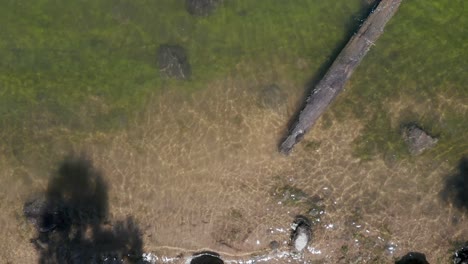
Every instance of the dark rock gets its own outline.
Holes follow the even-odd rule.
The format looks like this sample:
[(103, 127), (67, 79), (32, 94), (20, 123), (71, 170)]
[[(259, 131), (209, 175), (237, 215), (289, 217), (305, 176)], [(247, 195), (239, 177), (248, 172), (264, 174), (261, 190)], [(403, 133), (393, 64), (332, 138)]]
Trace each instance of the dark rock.
[(157, 52), (157, 59), (160, 72), (168, 77), (183, 80), (189, 79), (191, 75), (191, 69), (185, 49), (182, 46), (165, 44), (160, 46)]
[(207, 251), (203, 251), (205, 252), (202, 252), (195, 254), (190, 262), (190, 264), (223, 264), (224, 262), (216, 252)]
[(293, 229), (291, 235), (291, 244), (296, 251), (300, 252), (304, 250), (307, 246), (309, 243), (311, 239), (311, 223), (309, 219), (307, 217), (299, 215), (300, 216), (297, 216), (293, 223), (292, 228)]
[(286, 103), (287, 99), (287, 94), (283, 92), (281, 88), (278, 85), (274, 84), (270, 84), (262, 89), (259, 94), (258, 98), (260, 106), (266, 108), (277, 109)]
[(403, 130), (403, 138), (407, 145), (409, 150), (412, 155), (417, 155), (421, 154), (425, 150), (434, 147), (438, 141), (438, 139), (431, 136), (421, 128), (415, 124), (411, 124), (404, 127)]
[(274, 240), (275, 241), (271, 241), (269, 244), (270, 249), (275, 250), (279, 248), (280, 244), (279, 242)]
[(426, 259), (425, 255), (421, 253), (417, 252), (410, 252), (404, 256), (399, 260), (396, 261), (395, 264), (429, 264), (429, 263)]
[[(456, 251), (453, 256), (453, 263), (456, 264), (468, 264), (468, 245), (465, 246)], [(468, 241), (467, 243), (468, 244)]]
[(211, 14), (216, 8), (221, 1), (219, 0), (185, 0), (187, 12), (194, 16), (207, 16)]

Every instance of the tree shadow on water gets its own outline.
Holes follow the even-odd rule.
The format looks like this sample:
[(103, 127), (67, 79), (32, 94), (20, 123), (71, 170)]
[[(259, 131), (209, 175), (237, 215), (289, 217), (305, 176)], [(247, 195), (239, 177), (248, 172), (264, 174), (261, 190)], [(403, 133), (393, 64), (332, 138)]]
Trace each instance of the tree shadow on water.
[(35, 226), (37, 230), (37, 236), (32, 241), (40, 256), (39, 264), (63, 263), (91, 263), (144, 263), (142, 259), (142, 253), (143, 244), (140, 229), (133, 219), (129, 217), (122, 221), (113, 222), (108, 221), (108, 187), (100, 172), (93, 168), (91, 161), (82, 156), (67, 158), (61, 163), (57, 172), (49, 181), (48, 187), (46, 192), (26, 202), (24, 206), (24, 214)]
[(464, 210), (468, 212), (468, 157), (464, 156), (460, 161), (458, 167), (458, 173), (454, 174), (447, 177), (444, 187), (440, 194), (443, 200), (447, 202), (451, 202), (456, 208)]

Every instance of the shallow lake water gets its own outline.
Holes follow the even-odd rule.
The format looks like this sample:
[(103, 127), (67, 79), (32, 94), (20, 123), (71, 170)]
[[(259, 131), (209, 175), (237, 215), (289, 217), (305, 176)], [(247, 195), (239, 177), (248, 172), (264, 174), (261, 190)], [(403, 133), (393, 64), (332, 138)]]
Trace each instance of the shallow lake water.
[[(0, 199), (2, 234), (0, 238), (0, 259), (6, 263), (55, 263), (62, 253), (74, 260), (100, 252), (126, 251), (157, 263), (186, 263), (195, 252), (210, 251), (218, 253), (225, 263), (391, 263), (410, 252), (422, 252), (430, 263), (449, 263), (453, 252), (468, 240), (468, 130), (467, 45), (463, 0), (405, 1), (356, 71), (343, 92), (289, 156), (280, 155), (278, 146), (304, 99), (372, 7), (374, 2), (361, 0), (331, 1), (306, 0), (296, 1), (223, 1), (209, 16), (195, 17), (189, 14), (183, 0), (57, 2), (46, 0), (31, 1), (0, 1), (3, 7), (0, 12), (0, 102)], [(38, 197), (66, 204), (72, 220), (67, 230), (59, 228), (41, 234), (24, 215), (25, 208)], [(188, 80), (171, 80), (158, 71), (156, 52), (159, 46), (167, 43), (184, 47), (193, 70)], [(401, 125), (416, 123), (438, 139), (438, 145), (418, 156), (411, 156), (401, 136)], [(301, 254), (291, 248), (291, 225), (298, 214), (311, 219), (311, 241)]]

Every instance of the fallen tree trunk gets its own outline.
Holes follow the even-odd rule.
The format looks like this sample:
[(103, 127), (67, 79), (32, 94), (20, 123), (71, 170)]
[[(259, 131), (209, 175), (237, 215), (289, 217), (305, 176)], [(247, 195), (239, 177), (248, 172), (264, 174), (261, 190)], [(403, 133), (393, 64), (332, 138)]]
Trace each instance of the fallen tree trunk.
[(305, 108), (300, 113), (298, 119), (291, 129), (288, 135), (279, 148), (280, 152), (284, 154), (289, 154), (295, 144), (299, 142), (305, 133), (310, 129), (332, 101), (343, 89), (346, 82), (374, 43), (382, 33), (386, 24), (396, 12), (402, 0), (381, 0), (377, 7), (371, 13), (362, 25), (357, 33), (352, 37), (336, 59), (320, 82), (316, 86), (307, 99)]

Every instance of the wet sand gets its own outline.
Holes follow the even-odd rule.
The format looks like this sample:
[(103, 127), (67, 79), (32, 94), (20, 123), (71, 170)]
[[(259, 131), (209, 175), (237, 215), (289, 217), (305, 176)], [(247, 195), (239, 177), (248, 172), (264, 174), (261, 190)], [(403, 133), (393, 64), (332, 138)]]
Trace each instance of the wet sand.
[[(277, 263), (389, 263), (412, 250), (424, 253), (430, 263), (447, 263), (454, 242), (466, 240), (468, 234), (466, 213), (443, 201), (440, 195), (448, 175), (457, 173), (452, 164), (434, 159), (429, 155), (399, 160), (385, 160), (381, 157), (364, 162), (353, 156), (353, 142), (360, 134), (361, 122), (351, 117), (340, 123), (328, 117), (327, 124), (322, 118), (288, 158), (278, 153), (277, 146), (286, 129), (286, 125), (303, 92), (287, 79), (277, 79), (277, 83), (289, 94), (288, 101), (276, 108), (260, 107), (258, 94), (272, 76), (239, 78), (232, 74), (224, 79), (212, 82), (204, 91), (183, 94), (169, 87), (165, 92), (151, 99), (146, 111), (124, 132), (91, 135), (88, 140), (72, 143), (70, 148), (57, 147), (61, 153), (85, 153), (109, 184), (110, 219), (115, 220), (133, 216), (142, 231), (144, 250), (173, 263), (183, 263), (183, 257), (202, 250), (211, 250), (219, 253), (227, 260), (247, 260), (270, 254), (269, 243), (278, 240)], [(32, 193), (45, 191), (51, 170), (37, 170), (31, 165), (11, 162), (5, 155), (1, 160), (2, 169), (1, 211), (0, 223), (6, 231), (0, 240), (0, 258), (12, 263), (33, 263), (38, 256), (29, 240), (34, 237), (34, 229), (22, 216), (23, 203)], [(289, 252), (290, 225), (297, 214), (309, 215), (311, 210), (310, 200), (319, 201), (325, 212), (314, 226), (312, 242), (302, 256), (296, 259), (279, 257), (281, 252)], [(405, 100), (387, 104), (404, 108)], [(299, 190), (302, 197), (295, 199), (292, 192), (284, 190)]]

